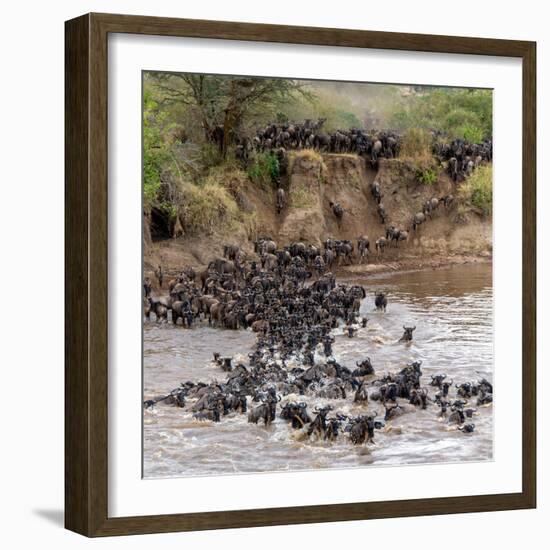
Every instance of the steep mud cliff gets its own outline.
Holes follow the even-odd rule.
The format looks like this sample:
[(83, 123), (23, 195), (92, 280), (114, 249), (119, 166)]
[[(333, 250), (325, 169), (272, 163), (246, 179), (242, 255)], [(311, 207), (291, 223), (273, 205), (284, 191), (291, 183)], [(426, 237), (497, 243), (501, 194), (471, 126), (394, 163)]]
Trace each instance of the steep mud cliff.
[[(304, 241), (319, 245), (326, 238), (349, 239), (355, 242), (358, 236), (368, 235), (372, 243), (385, 234), (385, 225), (393, 225), (400, 229), (409, 229), (414, 215), (422, 210), (423, 203), (429, 199), (457, 193), (456, 186), (442, 169), (432, 185), (419, 182), (414, 165), (399, 159), (381, 160), (375, 170), (364, 158), (346, 154), (319, 154), (306, 150), (289, 154), (288, 171), (282, 182), (287, 194), (287, 205), (280, 215), (276, 213), (274, 189), (265, 189), (246, 180), (234, 193), (238, 206), (254, 215), (255, 223), (253, 229), (238, 226), (215, 231), (210, 235), (186, 236), (152, 241), (148, 229), (148, 218), (144, 219), (144, 262), (146, 272), (161, 263), (168, 271), (187, 265), (198, 267), (207, 263), (211, 258), (222, 254), (224, 244), (237, 244), (252, 254), (254, 239), (258, 236), (270, 236), (281, 246), (296, 241)], [(382, 255), (371, 254), (368, 267), (350, 266), (348, 270), (379, 270), (388, 266), (392, 269), (422, 267), (490, 257), (492, 248), (492, 221), (473, 212), (459, 214), (456, 201), (450, 208), (439, 207), (432, 217), (415, 231), (411, 231), (409, 240), (396, 247), (389, 247)], [(381, 223), (377, 211), (377, 202), (371, 197), (370, 184), (375, 180), (380, 183), (383, 204), (387, 215), (386, 224)], [(339, 223), (330, 206), (330, 202), (339, 203), (345, 211)]]

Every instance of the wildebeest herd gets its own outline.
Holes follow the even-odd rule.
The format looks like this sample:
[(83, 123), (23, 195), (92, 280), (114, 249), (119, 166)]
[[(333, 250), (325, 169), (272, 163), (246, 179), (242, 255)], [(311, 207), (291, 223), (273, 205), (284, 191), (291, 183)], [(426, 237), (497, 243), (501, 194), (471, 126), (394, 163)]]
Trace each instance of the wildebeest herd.
[[(365, 288), (357, 284), (338, 284), (330, 271), (316, 271), (316, 261), (321, 252), (301, 242), (279, 249), (271, 239), (261, 238), (255, 244), (255, 254), (249, 256), (237, 246), (226, 245), (223, 258), (216, 258), (201, 272), (186, 267), (167, 284), (168, 295), (154, 298), (151, 280), (144, 281), (144, 312), (146, 319), (161, 323), (169, 320), (188, 329), (202, 323), (221, 329), (252, 330), (256, 335), (256, 342), (246, 360), (222, 356), (214, 350), (212, 362), (225, 376), (224, 381), (206, 382), (185, 381), (164, 395), (147, 397), (143, 407), (149, 409), (160, 403), (191, 411), (197, 421), (221, 422), (229, 415), (247, 414), (248, 422), (269, 427), (278, 415), (288, 423), (289, 430), (300, 432), (304, 440), (334, 441), (346, 437), (354, 445), (374, 442), (375, 430), (390, 429), (393, 420), (404, 414), (413, 414), (417, 410), (434, 409), (434, 418), (445, 419), (449, 425), (465, 433), (473, 433), (476, 427), (471, 420), (479, 407), (492, 404), (493, 386), (487, 379), (461, 381), (449, 380), (445, 373), (434, 375), (427, 383), (423, 378), (421, 360), (398, 366), (396, 374), (376, 373), (375, 362), (366, 355), (354, 366), (340, 364), (333, 355), (334, 331), (341, 330), (345, 337), (352, 338), (367, 327), (369, 319), (359, 314), (361, 303), (368, 297)], [(365, 411), (355, 416), (337, 410), (326, 401), (349, 400)], [(388, 295), (377, 291), (373, 299), (377, 315), (383, 315), (388, 305)], [(416, 326), (405, 325), (396, 345), (410, 345)], [(159, 265), (156, 274), (161, 293), (164, 285), (164, 275)], [(306, 400), (318, 400), (319, 405), (310, 411)], [(336, 242), (325, 242), (325, 252), (334, 250)]]
[[(353, 153), (370, 159), (371, 163), (376, 164), (379, 158), (395, 158), (399, 154), (402, 138), (398, 132), (386, 130), (369, 132), (355, 128), (327, 133), (322, 133), (324, 118), (316, 121), (308, 120), (302, 123), (270, 124), (258, 131), (252, 139), (247, 137), (239, 138), (236, 148), (236, 156), (244, 165), (248, 163), (250, 155), (259, 152), (271, 152), (277, 159), (281, 176), (286, 174), (288, 162), (287, 151), (294, 149), (311, 148), (320, 152), (341, 153)], [(450, 193), (443, 196), (434, 196), (425, 201), (410, 220), (403, 220), (399, 228), (394, 223), (387, 225), (389, 215), (383, 201), (384, 194), (379, 181), (375, 179), (370, 185), (370, 193), (376, 204), (376, 211), (380, 224), (385, 225), (385, 234), (375, 240), (374, 247), (379, 255), (389, 245), (407, 242), (411, 231), (415, 231), (434, 216), (441, 207), (448, 211), (453, 205), (456, 197)], [(433, 154), (442, 162), (446, 162), (447, 171), (455, 184), (471, 175), (475, 169), (483, 163), (492, 161), (492, 140), (486, 140), (479, 144), (470, 143), (462, 139), (455, 139), (449, 142), (444, 142), (440, 132), (432, 131), (433, 145)], [(279, 178), (277, 182), (276, 203), (276, 211), (279, 216), (287, 205), (286, 193)], [(357, 241), (360, 262), (367, 260), (371, 251), (369, 237), (361, 236)], [(339, 226), (343, 223), (345, 216), (345, 209), (337, 202), (330, 201), (329, 206)], [(340, 241), (343, 243), (339, 248), (345, 249), (350, 247), (350, 241)], [(349, 255), (343, 254), (349, 262)]]
[(333, 132), (324, 132), (322, 128), (326, 119), (321, 118), (316, 121), (306, 120), (302, 123), (288, 123), (282, 124), (272, 123), (258, 130), (252, 138), (243, 137), (239, 139), (236, 148), (236, 156), (242, 160), (252, 151), (262, 151), (302, 149), (307, 148), (326, 153), (353, 153), (367, 157), (374, 163), (380, 158), (393, 158), (398, 155), (400, 138), (398, 133), (388, 130), (372, 131), (368, 132), (359, 128), (339, 129)]
[[(399, 156), (403, 135), (394, 130), (367, 130), (358, 128), (340, 129), (330, 132), (322, 131), (326, 119), (321, 118), (316, 121), (307, 119), (303, 122), (271, 123), (257, 130), (253, 137), (241, 136), (236, 139), (235, 156), (245, 166), (252, 154), (260, 152), (271, 152), (277, 155), (283, 174), (286, 163), (286, 152), (290, 150), (311, 149), (322, 153), (355, 154), (367, 158), (373, 166), (382, 158), (392, 159)], [(472, 173), (475, 168), (484, 161), (492, 162), (492, 140), (487, 139), (479, 143), (471, 143), (459, 137), (448, 142), (440, 131), (432, 130), (431, 134), (433, 143), (432, 148), (433, 154), (441, 161), (447, 162), (447, 171), (455, 182), (463, 179)]]

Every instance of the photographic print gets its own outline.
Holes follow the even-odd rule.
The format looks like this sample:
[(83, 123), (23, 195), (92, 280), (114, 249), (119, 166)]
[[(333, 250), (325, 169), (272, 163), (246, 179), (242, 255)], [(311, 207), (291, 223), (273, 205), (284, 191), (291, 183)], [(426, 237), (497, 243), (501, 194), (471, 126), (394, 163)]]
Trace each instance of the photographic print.
[(485, 461), (493, 458), (492, 110), (492, 90), (383, 83), (324, 81), (151, 71), (142, 73), (143, 304), (143, 478), (156, 478)]

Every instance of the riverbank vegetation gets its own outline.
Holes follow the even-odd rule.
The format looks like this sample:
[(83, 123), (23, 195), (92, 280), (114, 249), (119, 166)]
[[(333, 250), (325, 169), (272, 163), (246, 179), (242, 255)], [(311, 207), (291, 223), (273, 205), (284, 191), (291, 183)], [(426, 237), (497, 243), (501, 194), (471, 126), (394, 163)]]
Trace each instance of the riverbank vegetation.
[[(285, 170), (276, 154), (270, 151), (258, 151), (249, 157), (245, 166), (235, 155), (236, 146), (243, 136), (251, 138), (258, 129), (272, 123), (284, 124), (291, 121), (324, 120), (322, 130), (326, 133), (353, 128), (392, 128), (403, 136), (399, 155), (416, 171), (417, 181), (425, 185), (434, 185), (442, 168), (433, 154), (434, 135), (441, 140), (460, 138), (476, 143), (491, 136), (492, 120), (492, 91), (478, 90), (290, 80), (281, 79), (184, 74), (145, 73), (143, 85), (143, 202), (145, 213), (170, 227), (162, 236), (169, 233), (196, 235), (241, 224), (248, 226), (255, 225), (240, 203), (235, 187), (246, 181), (267, 191), (275, 188)], [(463, 201), (487, 214), (491, 209), (491, 188), (487, 183), (487, 169), (476, 173), (464, 187)], [(310, 204), (303, 188), (290, 195), (291, 205)], [(311, 148), (297, 152), (316, 159), (321, 156)]]
[(462, 203), (466, 206), (470, 206), (480, 211), (484, 216), (488, 216), (492, 213), (493, 199), (492, 187), (493, 179), (492, 165), (489, 164), (481, 166), (468, 178), (462, 184), (459, 191), (459, 196)]

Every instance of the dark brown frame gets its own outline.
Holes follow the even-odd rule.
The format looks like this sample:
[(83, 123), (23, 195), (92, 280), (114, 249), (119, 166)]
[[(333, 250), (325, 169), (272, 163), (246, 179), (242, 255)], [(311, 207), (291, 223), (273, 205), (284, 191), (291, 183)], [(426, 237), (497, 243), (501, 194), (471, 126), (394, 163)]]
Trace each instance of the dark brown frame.
[[(65, 305), (65, 522), (66, 528), (87, 536), (100, 536), (322, 522), (532, 508), (536, 507), (536, 46), (535, 42), (318, 28), (103, 14), (88, 14), (66, 22), (65, 29), (66, 128), (65, 139)], [(107, 227), (107, 33), (121, 33), (338, 46), (513, 57), (523, 60), (523, 362), (522, 369), (523, 395), (522, 489), (520, 493), (279, 508), (115, 518), (107, 517), (108, 481), (107, 459), (108, 429), (107, 390), (108, 369), (107, 336)]]

